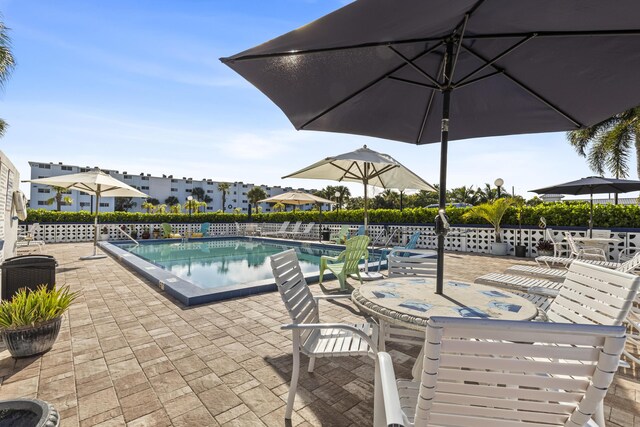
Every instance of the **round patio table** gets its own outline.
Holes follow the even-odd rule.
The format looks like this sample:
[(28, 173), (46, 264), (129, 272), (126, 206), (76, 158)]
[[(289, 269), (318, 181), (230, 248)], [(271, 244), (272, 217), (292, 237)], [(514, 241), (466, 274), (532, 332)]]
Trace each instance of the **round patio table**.
[[(507, 320), (530, 320), (537, 316), (538, 310), (534, 304), (525, 299), (507, 291), (492, 287), (455, 281), (445, 282), (443, 295), (435, 294), (435, 278), (393, 277), (381, 281), (365, 283), (353, 292), (351, 298), (355, 305), (365, 312), (377, 318), (381, 325), (379, 349), (384, 351), (384, 324), (389, 323), (415, 330), (424, 331), (430, 316), (489, 318)], [(422, 357), (422, 349), (413, 368), (414, 378), (421, 373)]]

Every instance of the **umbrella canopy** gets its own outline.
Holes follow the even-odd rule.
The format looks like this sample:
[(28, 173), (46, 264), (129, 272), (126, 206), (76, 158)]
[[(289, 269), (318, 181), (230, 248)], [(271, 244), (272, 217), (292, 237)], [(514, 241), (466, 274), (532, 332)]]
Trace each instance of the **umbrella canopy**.
[(118, 180), (103, 172), (98, 167), (87, 172), (49, 177), (25, 181), (37, 184), (47, 185), (65, 188), (69, 190), (76, 190), (96, 196), (96, 210), (94, 220), (94, 250), (93, 255), (82, 258), (87, 259), (105, 257), (97, 254), (98, 218), (98, 210), (100, 197), (139, 197), (146, 198), (148, 196), (140, 191)]
[(562, 194), (579, 195), (590, 194), (590, 210), (589, 231), (591, 236), (593, 225), (593, 194), (604, 193), (622, 193), (640, 190), (640, 181), (608, 178), (594, 176), (584, 178), (577, 180), (530, 191), (540, 194)]
[(309, 193), (298, 191), (292, 191), (284, 193), (261, 200), (258, 202), (271, 203), (275, 203), (279, 202), (285, 204), (295, 205), (316, 204), (336, 204), (333, 201), (320, 197), (314, 195)]
[(298, 178), (323, 179), (337, 181), (361, 182), (364, 186), (364, 223), (366, 231), (368, 220), (367, 197), (367, 185), (383, 188), (390, 188), (402, 190), (411, 189), (430, 191), (436, 191), (436, 189), (392, 157), (369, 149), (365, 145), (364, 147), (348, 153), (326, 158), (298, 171), (283, 177), (284, 178)]
[(597, 123), (619, 112), (637, 105), (640, 93), (637, 77), (640, 69), (640, 1), (564, 0), (509, 1), (498, 0), (380, 0), (354, 2), (301, 28), (222, 61), (247, 79), (282, 109), (297, 129), (342, 132), (390, 139), (417, 144), (441, 141), (439, 206), (442, 213), (438, 228), (438, 292), (442, 291), (444, 256), (447, 147), (448, 140), (511, 134), (572, 130)]

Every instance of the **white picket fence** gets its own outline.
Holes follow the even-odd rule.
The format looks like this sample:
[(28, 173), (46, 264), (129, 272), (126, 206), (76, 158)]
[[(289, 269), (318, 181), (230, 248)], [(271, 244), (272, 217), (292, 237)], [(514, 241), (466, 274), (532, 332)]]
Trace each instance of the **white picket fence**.
[[(457, 227), (453, 226), (445, 242), (447, 250), (463, 252), (490, 253), (490, 245), (494, 238), (494, 229), (489, 227)], [(395, 245), (403, 245), (412, 233), (419, 230), (421, 234), (418, 244), (419, 248), (436, 248), (436, 237), (433, 225), (374, 225), (369, 226), (369, 234), (374, 242), (377, 238), (378, 243), (387, 243), (388, 237), (379, 237), (382, 232), (384, 236), (394, 236), (388, 244)], [(41, 224), (35, 238), (43, 240), (48, 243), (90, 242), (93, 238), (93, 224), (52, 223), (50, 224)], [(629, 247), (640, 247), (640, 230), (620, 232), (612, 232), (611, 237), (621, 239), (620, 244), (609, 246), (609, 258), (617, 261), (619, 250)], [(120, 231), (120, 226), (125, 225), (129, 231), (136, 230), (139, 239), (145, 229), (161, 229), (160, 224), (139, 223), (141, 224), (100, 224), (100, 229), (107, 227), (109, 234), (109, 240), (125, 240), (129, 239)], [(209, 230), (211, 236), (232, 236), (243, 235), (247, 224), (243, 223), (238, 227), (233, 223), (212, 223)], [(539, 229), (522, 228), (522, 244), (527, 247), (528, 256), (538, 255), (534, 245), (544, 237), (544, 230)], [(514, 255), (514, 247), (517, 243), (519, 232), (518, 228), (504, 228), (502, 232), (502, 240), (510, 244), (509, 253)], [(189, 232), (200, 232), (200, 224), (175, 223), (171, 225), (174, 232), (185, 235)], [(321, 229), (328, 229), (332, 232), (337, 232), (343, 224), (316, 224), (311, 235), (319, 235)], [(251, 226), (259, 228), (264, 232), (277, 231), (281, 228), (281, 223), (259, 223)], [(585, 236), (585, 230), (571, 231), (576, 236)], [(358, 225), (349, 225), (353, 234), (358, 229)], [(553, 229), (555, 234), (561, 234), (562, 230)], [(22, 231), (26, 226), (21, 225)]]

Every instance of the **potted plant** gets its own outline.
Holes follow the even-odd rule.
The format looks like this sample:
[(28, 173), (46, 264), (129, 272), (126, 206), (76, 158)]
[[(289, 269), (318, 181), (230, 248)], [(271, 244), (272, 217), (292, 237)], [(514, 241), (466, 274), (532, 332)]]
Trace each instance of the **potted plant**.
[(137, 239), (138, 237), (138, 233), (136, 229), (134, 228), (133, 227), (131, 233), (130, 231), (130, 235), (133, 239)]
[(495, 242), (491, 242), (491, 250), (494, 255), (501, 255), (503, 256), (507, 254), (508, 246), (508, 242), (502, 242), (501, 231), (500, 225), (503, 217), (509, 207), (513, 204), (513, 200), (510, 198), (499, 198), (492, 202), (486, 203), (471, 207), (467, 212), (463, 214), (463, 218), (481, 218), (486, 220), (494, 227), (495, 235)]
[(154, 240), (155, 239), (159, 239), (160, 237), (160, 229), (156, 227), (154, 227), (153, 231), (152, 231)]
[(103, 241), (107, 241), (109, 238), (109, 230), (107, 226), (103, 226), (101, 229), (100, 240)]
[(142, 239), (149, 239), (151, 235), (150, 232), (149, 228), (147, 227), (146, 229), (145, 227), (141, 235)]
[(58, 335), (63, 315), (70, 305), (77, 297), (79, 293), (72, 293), (67, 286), (57, 289), (49, 289), (44, 285), (40, 285), (36, 291), (29, 291), (25, 288), (20, 289), (11, 300), (5, 300), (0, 305), (0, 334), (11, 355), (16, 358), (32, 356), (43, 353), (51, 349)]
[(544, 240), (542, 239), (536, 244), (536, 248), (539, 255), (544, 256), (549, 256), (553, 255), (554, 251), (554, 247), (553, 243), (549, 240)]

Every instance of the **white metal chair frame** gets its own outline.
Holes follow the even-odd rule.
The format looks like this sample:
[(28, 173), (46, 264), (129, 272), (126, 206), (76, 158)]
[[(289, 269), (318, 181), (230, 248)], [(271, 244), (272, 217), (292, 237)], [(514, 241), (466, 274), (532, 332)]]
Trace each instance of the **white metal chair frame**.
[(277, 237), (281, 235), (285, 235), (287, 229), (290, 223), (290, 221), (286, 221), (284, 222), (283, 222), (279, 230), (271, 232), (262, 232), (263, 237), (264, 236), (270, 236), (272, 235)]
[(283, 325), (282, 329), (292, 331), (293, 351), (293, 370), (285, 415), (285, 419), (291, 419), (299, 375), (300, 361), (300, 352), (310, 357), (308, 372), (313, 372), (316, 357), (361, 356), (369, 356), (373, 358), (377, 352), (378, 326), (370, 323), (356, 324), (332, 323), (320, 323), (320, 312), (318, 302), (322, 300), (337, 299), (348, 299), (351, 295), (325, 295), (313, 296), (302, 273), (295, 251), (291, 249), (269, 257), (278, 289), (287, 310), (292, 320), (291, 324)]
[(619, 358), (625, 342), (625, 330), (620, 326), (561, 324), (475, 319), (433, 317), (429, 320), (424, 345), (424, 359), (421, 381), (396, 381), (390, 354), (378, 352), (375, 375), (374, 426), (535, 426), (539, 425), (568, 426), (597, 425), (591, 418), (599, 409), (616, 372)]
[(292, 238), (296, 237), (303, 238), (310, 238), (311, 236), (312, 231), (315, 225), (315, 222), (309, 222), (302, 231), (293, 231), (289, 232), (290, 237)]
[(549, 228), (545, 228), (545, 239), (550, 241), (553, 246), (554, 250), (554, 257), (568, 256), (570, 253), (569, 248), (567, 242), (564, 241), (564, 237), (562, 235), (559, 239), (553, 235), (553, 229)]
[(596, 260), (607, 261), (607, 258), (605, 252), (602, 248), (593, 247), (582, 245), (578, 245), (574, 239), (570, 232), (565, 232), (565, 238), (569, 246), (570, 253), (570, 257), (578, 259), (591, 259)]

